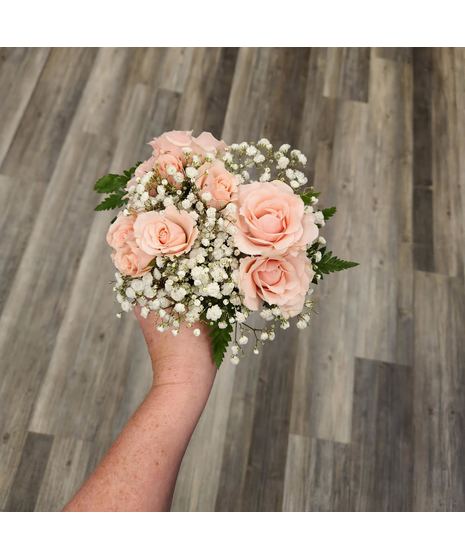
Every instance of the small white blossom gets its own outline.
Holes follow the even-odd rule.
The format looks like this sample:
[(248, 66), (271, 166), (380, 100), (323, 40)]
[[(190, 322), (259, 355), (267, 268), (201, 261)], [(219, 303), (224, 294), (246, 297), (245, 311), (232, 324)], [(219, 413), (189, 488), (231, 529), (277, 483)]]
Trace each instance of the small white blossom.
[(239, 345), (246, 345), (248, 342), (248, 337), (244, 335), (240, 337), (238, 341)]
[(192, 167), (187, 167), (185, 172), (188, 178), (194, 178), (198, 175), (198, 171), (196, 168)]
[(209, 296), (219, 298), (220, 296), (220, 288), (218, 284), (219, 283), (213, 282), (208, 284), (205, 288), (205, 293)]
[(133, 288), (132, 287), (128, 287), (125, 292), (126, 296), (130, 299), (134, 299), (136, 295), (136, 294)]
[(174, 311), (178, 313), (184, 313), (185, 311), (185, 305), (181, 303), (176, 303), (174, 307)]
[(201, 332), (199, 328), (195, 328), (193, 331), (194, 336), (198, 337), (199, 335), (200, 337)]
[(235, 316), (238, 323), (244, 323), (246, 319), (246, 315), (243, 313), (239, 311), (237, 311)]
[(277, 164), (278, 168), (283, 169), (285, 169), (289, 163), (289, 159), (287, 157), (283, 156), (279, 158)]
[(316, 263), (317, 263), (321, 261), (322, 256), (321, 252), (318, 251), (314, 254), (313, 259)]
[(314, 221), (316, 225), (324, 226), (325, 222), (323, 213), (320, 211), (318, 211), (314, 213)]
[(175, 175), (177, 171), (175, 167), (172, 165), (168, 165), (166, 168), (166, 170), (167, 174), (171, 176)]
[(267, 308), (265, 309), (264, 309), (260, 312), (260, 316), (264, 319), (268, 321), (272, 320), (273, 318), (273, 314), (271, 310), (272, 309)]
[(307, 322), (305, 320), (301, 319), (297, 321), (296, 325), (298, 329), (305, 329), (307, 326)]
[(207, 310), (206, 317), (209, 320), (216, 321), (221, 317), (222, 313), (221, 309), (218, 305), (214, 305)]
[(236, 355), (232, 357), (231, 358), (230, 360), (233, 365), (237, 365), (240, 361), (239, 357)]
[(238, 345), (234, 344), (231, 347), (231, 352), (233, 355), (237, 355), (239, 351), (239, 349)]
[(147, 318), (147, 317), (149, 313), (149, 308), (145, 307), (142, 307), (140, 313), (143, 318)]
[(260, 339), (263, 341), (267, 340), (268, 338), (269, 337), (267, 332), (262, 332), (260, 335)]

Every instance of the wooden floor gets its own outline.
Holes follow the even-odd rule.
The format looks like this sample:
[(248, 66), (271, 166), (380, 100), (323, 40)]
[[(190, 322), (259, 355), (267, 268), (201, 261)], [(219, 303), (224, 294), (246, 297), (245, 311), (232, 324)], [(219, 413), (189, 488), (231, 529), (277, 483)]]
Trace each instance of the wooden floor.
[(91, 211), (98, 201), (91, 188), (98, 175), (123, 169), (150, 152), (144, 142), (167, 129), (206, 129), (230, 142), (267, 136), (273, 141), (292, 143), (306, 153), (323, 203), (339, 209), (324, 234), (340, 256), (361, 262), (359, 268), (328, 278), (318, 292), (318, 311), (309, 330), (286, 330), (260, 357), (250, 356), (235, 369), (226, 363), (219, 372), (214, 390), (184, 460), (173, 503), (174, 511), (369, 510), (465, 510), (465, 49), (172, 49), (8, 49), (0, 51), (0, 484), (0, 510), (59, 510), (94, 466), (144, 396), (150, 381), (149, 359), (132, 315), (117, 321), (111, 288), (112, 266), (104, 236), (110, 217)]

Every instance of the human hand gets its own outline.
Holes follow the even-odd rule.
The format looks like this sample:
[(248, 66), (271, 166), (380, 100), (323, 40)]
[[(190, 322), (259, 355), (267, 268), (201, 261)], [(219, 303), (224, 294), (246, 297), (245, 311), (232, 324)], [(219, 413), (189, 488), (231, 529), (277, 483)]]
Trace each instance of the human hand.
[[(178, 384), (200, 390), (208, 394), (215, 378), (216, 368), (212, 359), (210, 342), (207, 325), (199, 322), (188, 328), (185, 324), (181, 324), (178, 335), (174, 336), (168, 331), (161, 333), (156, 328), (160, 321), (159, 317), (153, 312), (149, 314), (147, 318), (143, 318), (140, 313), (140, 307), (136, 306), (134, 311), (144, 336), (151, 359), (154, 376), (153, 386)], [(202, 332), (198, 337), (194, 336), (193, 331), (196, 327)]]

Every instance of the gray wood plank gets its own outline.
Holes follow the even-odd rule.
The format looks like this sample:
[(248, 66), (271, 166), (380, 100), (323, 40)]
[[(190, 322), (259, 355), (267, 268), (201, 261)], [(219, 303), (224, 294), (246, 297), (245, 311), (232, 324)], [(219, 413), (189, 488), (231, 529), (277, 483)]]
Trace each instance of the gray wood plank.
[(0, 511), (4, 511), (7, 503), (10, 490), (12, 484), (21, 458), (27, 434), (25, 431), (16, 431), (10, 432), (4, 431), (0, 433)]
[(20, 512), (33, 511), (35, 507), (37, 498), (48, 461), (53, 440), (52, 436), (32, 432), (28, 432), (17, 470), (10, 489), (8, 500), (5, 507), (5, 511)]
[(54, 437), (49, 456), (35, 504), (34, 511), (61, 511), (77, 490), (85, 479), (88, 462), (92, 449), (91, 444), (78, 439)]
[(465, 511), (465, 454), (463, 443), (465, 432), (463, 416), (465, 407), (465, 346), (463, 342), (463, 334), (465, 326), (465, 297), (462, 281), (430, 273), (415, 272), (415, 313), (414, 410), (415, 437), (414, 452), (414, 509), (418, 511)]
[(32, 171), (35, 181), (45, 181), (50, 178), (66, 137), (96, 55), (95, 49), (60, 49), (51, 50), (43, 68), (38, 82), (32, 94), (19, 127), (4, 159), (1, 169), (2, 174), (29, 179)]
[(354, 511), (411, 511), (413, 502), (413, 376), (411, 367), (362, 359), (357, 359), (355, 372), (354, 403), (352, 426), (350, 498), (349, 508)]
[(0, 105), (0, 122), (2, 122), (2, 133), (0, 137), (0, 165), (1, 165), (14, 136), (39, 79), (50, 50), (46, 48), (38, 48), (30, 49), (24, 48), (22, 49), (5, 49), (1, 57), (0, 97), (2, 101)]

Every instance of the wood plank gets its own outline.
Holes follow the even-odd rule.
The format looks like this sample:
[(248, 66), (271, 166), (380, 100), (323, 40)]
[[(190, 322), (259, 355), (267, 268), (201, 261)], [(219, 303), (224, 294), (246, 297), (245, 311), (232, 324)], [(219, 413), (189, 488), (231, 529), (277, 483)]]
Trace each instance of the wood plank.
[(37, 498), (48, 461), (53, 440), (52, 436), (32, 432), (28, 432), (18, 467), (16, 471), (14, 479), (10, 489), (9, 496), (5, 509), (7, 511), (22, 512), (34, 510)]
[(411, 511), (413, 499), (413, 375), (410, 367), (362, 359), (357, 359), (355, 372), (354, 403), (352, 426), (350, 498), (350, 509), (354, 511)]
[(231, 87), (238, 55), (238, 48), (222, 48), (219, 59), (214, 80), (214, 85), (206, 102), (206, 112), (203, 121), (202, 130), (209, 130), (216, 138), (221, 138), (223, 130), (225, 117), (228, 104)]
[(0, 315), (6, 301), (13, 281), (34, 225), (37, 214), (37, 207), (41, 205), (43, 193), (46, 188), (46, 184), (37, 182), (33, 180), (18, 179), (0, 175), (0, 202), (2, 209), (0, 216), (0, 266), (2, 278), (0, 284)]
[[(267, 77), (271, 54), (270, 49), (262, 48), (241, 48), (239, 52), (224, 125), (223, 134), (225, 141), (230, 143), (238, 141), (260, 139), (265, 124), (267, 100)], [(261, 106), (261, 110), (256, 110), (257, 106)]]
[(465, 122), (464, 104), (465, 86), (462, 79), (457, 77), (456, 71), (462, 71), (465, 67), (462, 49), (446, 48), (433, 50), (432, 101), (432, 131), (433, 135), (432, 158), (433, 186), (433, 222), (435, 271), (451, 276), (464, 276), (465, 260), (463, 245), (465, 238), (465, 206), (464, 165), (465, 147), (462, 141)]
[[(371, 64), (371, 75), (367, 141), (365, 155), (364, 169), (358, 178), (360, 182), (359, 199), (354, 211), (359, 211), (361, 227), (355, 235), (359, 240), (359, 260), (366, 271), (361, 277), (359, 292), (359, 306), (363, 309), (364, 319), (356, 340), (356, 355), (373, 360), (392, 361), (408, 364), (411, 360), (412, 349), (404, 344), (402, 355), (399, 351), (399, 328), (411, 327), (412, 299), (399, 298), (399, 291), (410, 292), (412, 283), (411, 266), (403, 268), (400, 264), (400, 245), (412, 242), (412, 174), (406, 171), (406, 165), (410, 166), (409, 153), (412, 145), (411, 132), (411, 70), (409, 66), (388, 60), (373, 57)], [(409, 263), (408, 246), (404, 250), (402, 263)], [(401, 302), (402, 310), (397, 308)]]
[(433, 178), (432, 171), (432, 69), (432, 48), (413, 48), (413, 55), (413, 175), (414, 191), (413, 202), (415, 209), (413, 223), (414, 259), (415, 269), (426, 271), (434, 271), (435, 267), (434, 257), (433, 210), (432, 182)]
[(61, 511), (65, 505), (71, 498), (84, 480), (86, 475), (87, 466), (91, 450), (91, 444), (83, 441), (69, 438), (62, 438), (54, 437), (50, 452), (48, 461), (43, 476), (34, 510), (40, 512)]
[(9, 432), (3, 431), (0, 435), (0, 510), (5, 511), (11, 486), (14, 480), (15, 476), (21, 457), (26, 439), (27, 432), (23, 431), (17, 431)]
[(241, 511), (280, 511), (282, 507), (284, 488), (285, 465), (289, 431), (289, 420), (291, 407), (297, 336), (291, 330), (279, 330), (273, 343), (267, 346), (262, 357), (255, 400), (255, 409), (249, 453), (241, 504)]
[(14, 139), (9, 148), (1, 167), (1, 173), (16, 178), (30, 178), (31, 172), (36, 181), (46, 181), (50, 178), (63, 145), (96, 55), (95, 49), (81, 48), (70, 49), (56, 48), (51, 50), (43, 68), (38, 82), (32, 94)]
[(465, 511), (465, 454), (463, 443), (465, 432), (463, 416), (465, 405), (465, 346), (463, 342), (463, 334), (465, 326), (465, 298), (462, 281), (430, 273), (415, 272), (415, 344), (414, 389), (415, 396), (414, 415), (415, 432), (414, 445), (414, 510), (419, 511)]
[(351, 48), (332, 48), (328, 49), (327, 70), (323, 94), (327, 97), (366, 102), (368, 101), (369, 80), (370, 66), (370, 48)]
[(297, 435), (291, 435), (289, 439), (286, 467), (285, 490), (284, 494), (283, 511), (316, 511), (320, 512), (335, 511), (349, 511), (350, 470), (349, 449), (348, 445), (324, 440), (312, 439)]
[(45, 63), (49, 54), (49, 48), (17, 48), (15, 49), (5, 49), (8, 51), (2, 53), (1, 62), (0, 97), (2, 101), (0, 105), (0, 122), (2, 122), (2, 133), (0, 137), (0, 166), (8, 150), (39, 79)]

